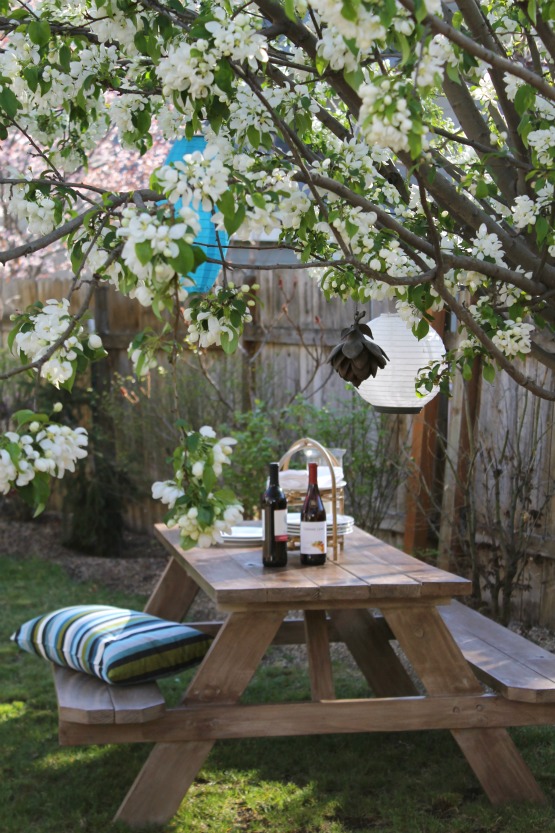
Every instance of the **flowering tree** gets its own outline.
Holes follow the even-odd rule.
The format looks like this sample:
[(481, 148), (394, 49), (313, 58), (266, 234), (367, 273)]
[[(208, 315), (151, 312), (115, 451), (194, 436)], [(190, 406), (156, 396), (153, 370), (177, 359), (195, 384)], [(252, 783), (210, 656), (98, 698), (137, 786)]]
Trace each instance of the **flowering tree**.
[[(22, 137), (31, 153), (25, 169), (0, 171), (0, 184), (10, 189), (10, 210), (28, 229), (28, 240), (0, 253), (2, 264), (34, 255), (64, 239), (77, 283), (86, 283), (91, 293), (103, 282), (151, 307), (164, 323), (159, 334), (140, 334), (130, 350), (141, 371), (151, 365), (154, 349), (171, 353), (217, 344), (232, 353), (250, 316), (248, 288), (232, 285), (222, 245), (207, 253), (196, 245), (199, 206), (213, 212), (215, 226), (240, 241), (278, 230), (281, 244), (295, 251), (329, 298), (390, 299), (419, 337), (425, 336), (433, 313), (445, 308), (457, 318), (464, 335), (446, 365), (424, 370), (421, 384), (431, 387), (457, 366), (469, 377), (476, 354), (482, 356), (485, 379), (492, 380), (498, 367), (537, 396), (555, 399), (553, 386), (527, 371), (521, 360), (530, 354), (550, 372), (555, 368), (552, 333), (555, 304), (555, 117), (553, 3), (546, 0), (481, 2), (466, 0), (441, 4), (439, 0), (210, 0), (200, 3), (175, 0), (47, 0), (29, 3), (0, 0), (0, 138)], [(74, 316), (52, 303), (44, 310), (27, 311), (16, 323), (15, 347), (25, 364), (55, 384), (70, 384), (78, 364), (101, 355), (96, 341), (83, 346), (80, 328), (86, 305)], [(155, 128), (168, 140), (203, 133), (207, 149), (153, 170), (148, 188), (138, 182), (123, 190), (113, 186), (108, 169), (100, 185), (87, 177), (87, 159), (109, 129), (117, 130), (122, 147), (148, 151)], [(185, 280), (206, 257), (223, 263), (223, 284), (190, 306), (185, 319), (189, 341), (175, 339), (186, 295)], [(44, 335), (48, 314), (68, 325)]]

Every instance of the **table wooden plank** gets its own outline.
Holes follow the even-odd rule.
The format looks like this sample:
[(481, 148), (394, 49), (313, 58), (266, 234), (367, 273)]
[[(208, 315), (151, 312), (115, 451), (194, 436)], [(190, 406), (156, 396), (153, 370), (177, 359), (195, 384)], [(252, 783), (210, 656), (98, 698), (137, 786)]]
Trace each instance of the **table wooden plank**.
[(329, 561), (319, 568), (303, 568), (295, 553), (290, 556), (287, 568), (270, 570), (262, 566), (261, 552), (258, 548), (218, 547), (206, 549), (196, 548), (185, 552), (180, 549), (176, 530), (167, 530), (160, 524), (157, 531), (194, 579), (216, 603), (225, 609), (239, 609), (245, 605), (284, 604), (290, 608), (301, 607), (304, 603), (317, 604), (321, 601), (333, 607), (346, 602), (348, 607), (367, 600), (388, 598), (447, 597), (469, 593), (472, 585), (466, 580), (421, 562), (372, 536), (357, 529), (346, 538), (345, 547), (337, 562)]
[(217, 704), (182, 706), (167, 710), (163, 716), (147, 723), (132, 725), (90, 725), (63, 723), (63, 745), (151, 742), (176, 743), (205, 740), (320, 735), (324, 726), (326, 733), (395, 732), (434, 730), (491, 729), (510, 726), (546, 725), (555, 722), (555, 704), (534, 705), (509, 701), (498, 695), (485, 694), (462, 696), (413, 697), (280, 703), (248, 705), (239, 704), (221, 705)]

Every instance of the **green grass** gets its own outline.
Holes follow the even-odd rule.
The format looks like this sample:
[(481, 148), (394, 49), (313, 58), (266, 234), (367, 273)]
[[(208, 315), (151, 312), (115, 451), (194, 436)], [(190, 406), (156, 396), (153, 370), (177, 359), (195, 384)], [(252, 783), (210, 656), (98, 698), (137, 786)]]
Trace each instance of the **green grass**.
[[(380, 833), (555, 833), (553, 809), (531, 807), (491, 808), (449, 733), (429, 733), (334, 736), (218, 742), (174, 819), (166, 825), (150, 829), (160, 833)], [(44, 610), (79, 602), (143, 605), (143, 600), (94, 585), (73, 583), (61, 569), (42, 560), (0, 557), (0, 831), (9, 833), (123, 833), (127, 826), (110, 821), (147, 755), (147, 745), (59, 748), (55, 699), (49, 664), (17, 651), (8, 637), (19, 623)], [(287, 653), (275, 648), (246, 692), (246, 700), (301, 699), (308, 695), (308, 679), (297, 663), (287, 663)], [(533, 728), (514, 731), (517, 744), (551, 801), (555, 794), (555, 728)], [(365, 686), (348, 667), (335, 666), (341, 696), (366, 696)], [(168, 698), (175, 698), (187, 680), (186, 675), (163, 683)]]

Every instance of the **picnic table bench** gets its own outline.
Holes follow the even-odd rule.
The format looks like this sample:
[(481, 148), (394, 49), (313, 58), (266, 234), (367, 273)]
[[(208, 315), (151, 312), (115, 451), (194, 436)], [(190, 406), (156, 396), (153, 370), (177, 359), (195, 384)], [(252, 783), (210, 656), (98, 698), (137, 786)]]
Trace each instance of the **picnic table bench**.
[[(54, 669), (59, 708), (59, 735), (62, 745), (152, 741), (156, 745), (115, 817), (135, 826), (162, 822), (173, 815), (216, 739), (332, 733), (450, 729), (493, 804), (524, 800), (545, 803), (545, 796), (506, 732), (506, 727), (555, 723), (555, 656), (519, 635), (495, 623), (453, 598), (469, 593), (471, 583), (411, 557), (356, 529), (339, 561), (320, 568), (302, 568), (294, 561), (286, 570), (264, 571), (257, 551), (226, 548), (182, 551), (176, 533), (160, 525), (156, 532), (173, 557), (146, 607), (149, 612), (180, 621), (201, 586), (228, 615), (225, 621), (187, 623), (216, 637), (179, 706), (167, 709), (156, 683), (117, 688), (65, 669)], [(306, 644), (312, 693), (312, 702), (245, 705), (238, 701), (269, 644)], [(344, 641), (367, 680), (375, 697), (344, 701), (336, 699), (328, 643)], [(415, 673), (409, 674), (391, 645), (394, 639), (401, 647)], [(290, 610), (303, 612), (303, 619), (284, 618)], [(477, 677), (493, 690), (486, 692)]]

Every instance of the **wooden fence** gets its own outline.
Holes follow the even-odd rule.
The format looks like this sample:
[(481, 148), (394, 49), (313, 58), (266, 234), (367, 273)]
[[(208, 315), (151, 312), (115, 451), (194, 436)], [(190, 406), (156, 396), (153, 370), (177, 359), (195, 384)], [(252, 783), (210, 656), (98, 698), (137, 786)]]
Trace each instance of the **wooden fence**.
[[(465, 473), (470, 425), (474, 436), (480, 438), (485, 451), (473, 460), (475, 506), (482, 510), (482, 541), (486, 554), (488, 545), (487, 511), (496, 512), (491, 490), (497, 485), (501, 491), (499, 506), (505, 507), (517, 498), (511, 493), (527, 456), (534, 456), (533, 487), (524, 511), (538, 515), (521, 584), (529, 586), (517, 602), (536, 621), (555, 625), (555, 498), (552, 493), (555, 470), (554, 404), (533, 399), (502, 373), (492, 385), (483, 382), (479, 374), (471, 384), (456, 379), (450, 401), (435, 400), (417, 417), (397, 417), (394, 429), (411, 444), (419, 476), (401, 488), (382, 529), (384, 537), (408, 549), (426, 549), (430, 517), (436, 516), (440, 562), (449, 567), (457, 550), (455, 528), (465, 522), (460, 510), (469, 511), (461, 492), (460, 479)], [(229, 409), (248, 410), (257, 394), (277, 408), (300, 391), (315, 404), (330, 407), (349, 396), (342, 381), (325, 362), (330, 347), (338, 341), (341, 329), (353, 321), (353, 304), (326, 303), (315, 281), (299, 270), (266, 271), (255, 276), (260, 286), (256, 318), (247, 328), (238, 360), (208, 355), (203, 372), (212, 379), (212, 408), (218, 399)], [(129, 374), (127, 347), (132, 337), (145, 326), (158, 323), (146, 309), (108, 289), (98, 291), (93, 308), (95, 326), (109, 352), (109, 373)], [(35, 301), (67, 295), (69, 280), (47, 278), (38, 280), (0, 280), (0, 343), (4, 344), (10, 327), (9, 315)], [(135, 528), (147, 528), (162, 515), (151, 500), (129, 505), (128, 522)], [(507, 453), (501, 464), (513, 473), (512, 480), (491, 478), (502, 442), (513, 447), (512, 459)], [(144, 463), (145, 478), (161, 476), (155, 467), (167, 449), (155, 449)], [(138, 455), (147, 443), (148, 425), (133, 440)], [(153, 391), (153, 408), (164, 409), (161, 388)], [(438, 452), (437, 427), (447, 440), (446, 452)], [(254, 280), (248, 264), (238, 280)], [(76, 293), (73, 303), (78, 308), (82, 294)], [(543, 382), (554, 385), (553, 374)], [(516, 519), (506, 514), (507, 524)], [(380, 314), (377, 305), (372, 314)]]

